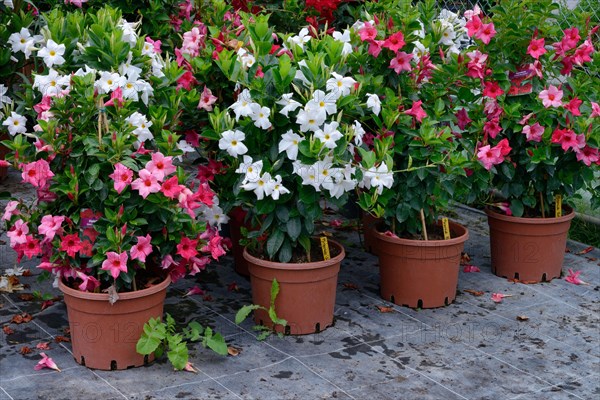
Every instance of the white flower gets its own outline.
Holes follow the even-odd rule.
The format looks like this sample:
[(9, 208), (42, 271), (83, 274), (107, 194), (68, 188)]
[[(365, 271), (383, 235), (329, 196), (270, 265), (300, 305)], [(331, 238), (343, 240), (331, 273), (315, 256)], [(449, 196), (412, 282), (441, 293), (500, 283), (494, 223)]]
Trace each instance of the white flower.
[(378, 115), (381, 109), (381, 102), (378, 95), (377, 94), (373, 94), (367, 93), (368, 98), (366, 103), (367, 107), (371, 109), (372, 112), (376, 115)]
[(89, 74), (93, 74), (95, 76), (97, 73), (97, 71), (85, 64), (84, 69), (80, 68), (73, 74), (76, 76), (85, 76)]
[(159, 78), (163, 78), (165, 75), (163, 71), (164, 67), (165, 67), (165, 63), (160, 57), (156, 56), (156, 57), (152, 58), (151, 64), (152, 68), (152, 75)]
[(13, 136), (19, 133), (26, 133), (27, 129), (26, 128), (26, 118), (23, 116), (12, 111), (10, 116), (1, 124), (6, 126), (9, 132), (9, 134)]
[(413, 58), (415, 62), (419, 62), (421, 58), (427, 54), (428, 54), (428, 49), (419, 41), (415, 41), (414, 44), (413, 54)]
[(55, 96), (57, 95), (70, 84), (70, 76), (63, 76), (59, 75), (57, 71), (51, 68), (50, 69), (47, 75), (35, 75), (34, 81), (33, 88), (37, 88), (44, 96)]
[(123, 86), (126, 81), (126, 78), (117, 73), (113, 73), (106, 71), (102, 71), (99, 79), (94, 83), (94, 87), (98, 89), (98, 93), (102, 94), (107, 93), (116, 89)]
[(275, 183), (271, 178), (270, 173), (264, 173), (259, 179), (254, 181), (248, 182), (240, 186), (243, 189), (247, 191), (253, 191), (256, 195), (258, 200), (262, 200), (266, 194), (266, 196), (269, 196), (272, 194)]
[(298, 46), (303, 50), (304, 50), (304, 44), (308, 42), (311, 38), (309, 34), (309, 32), (307, 28), (302, 28), (298, 35), (290, 37), (287, 41), (290, 43), (296, 44)]
[(250, 116), (253, 121), (255, 126), (264, 130), (269, 129), (272, 125), (269, 119), (270, 113), (270, 109), (267, 107), (261, 107), (258, 103), (254, 103), (251, 107), (252, 112)]
[(222, 137), (219, 141), (219, 148), (222, 150), (226, 150), (228, 154), (234, 157), (245, 154), (248, 150), (246, 146), (242, 143), (245, 138), (245, 134), (241, 131), (237, 130), (234, 131), (228, 130), (222, 133)]
[(301, 132), (311, 131), (315, 132), (320, 129), (320, 126), (324, 123), (325, 119), (325, 115), (318, 113), (313, 112), (315, 111), (309, 110), (304, 109), (300, 110), (297, 116), (296, 123), (301, 126), (299, 128)]
[[(305, 76), (301, 70), (301, 68), (298, 68), (296, 72), (294, 79), (300, 80), (305, 86), (310, 87), (311, 83)], [(299, 67), (307, 67), (307, 65), (306, 60), (301, 60), (298, 64)]]
[(49, 39), (45, 47), (39, 50), (38, 55), (40, 57), (42, 57), (47, 67), (52, 67), (55, 65), (62, 65), (65, 61), (63, 56), (66, 48), (64, 44), (58, 44), (51, 39)]
[(229, 218), (217, 204), (213, 204), (213, 206), (204, 208), (203, 213), (205, 220), (213, 227), (217, 227), (220, 231), (221, 227), (221, 224), (227, 223), (229, 220)]
[(351, 43), (350, 30), (346, 29), (345, 29), (343, 33), (341, 33), (338, 31), (334, 31), (332, 35), (334, 39), (343, 43), (342, 54), (342, 56), (344, 56), (352, 53), (352, 47)]
[(279, 153), (286, 151), (287, 157), (291, 160), (297, 160), (298, 149), (299, 143), (305, 139), (291, 130), (289, 130), (281, 136), (281, 139), (278, 145)]
[(384, 187), (391, 188), (393, 181), (393, 173), (388, 171), (387, 165), (383, 162), (378, 168), (372, 167), (364, 173), (363, 180), (363, 184), (368, 190), (372, 187), (377, 188), (377, 194), (382, 194)]
[(346, 165), (344, 169), (336, 168), (332, 170), (332, 176), (334, 183), (329, 190), (331, 196), (337, 198), (341, 197), (345, 193), (353, 190), (356, 188), (357, 184), (356, 180), (351, 177), (355, 172), (355, 168), (348, 165)]
[(243, 161), (235, 171), (237, 173), (241, 174), (245, 174), (244, 178), (240, 184), (245, 184), (249, 182), (256, 182), (259, 178), (261, 174), (263, 165), (263, 161), (261, 160), (254, 162), (250, 156), (244, 155), (243, 157)]
[(12, 99), (9, 97), (5, 95), (7, 93), (8, 89), (4, 84), (0, 84), (0, 110), (3, 106), (3, 104), (12, 104)]
[(144, 55), (151, 57), (151, 58), (155, 56), (156, 54), (153, 44), (152, 44), (148, 42), (144, 42), (141, 53)]
[(302, 185), (308, 185), (312, 186), (318, 191), (320, 191), (320, 184), (317, 175), (317, 170), (314, 166), (310, 165), (306, 165), (298, 162), (298, 163), (294, 164), (294, 172), (302, 178)]
[(353, 78), (349, 77), (345, 77), (335, 72), (331, 72), (333, 77), (326, 81), (326, 89), (337, 98), (348, 95), (356, 82)]
[(195, 148), (190, 145), (186, 140), (180, 140), (177, 144), (177, 148), (183, 152), (184, 153), (190, 153), (195, 152)]
[(454, 40), (456, 37), (456, 33), (454, 30), (453, 26), (450, 24), (446, 24), (442, 23), (442, 27), (441, 38), (438, 43), (444, 44), (445, 45), (450, 46), (454, 44)]
[(243, 67), (247, 69), (253, 66), (255, 62), (255, 57), (246, 50), (242, 48), (240, 48), (237, 53), (239, 61), (242, 63)]
[(148, 105), (150, 95), (151, 96), (153, 96), (153, 88), (151, 84), (143, 80), (137, 80), (135, 86), (136, 84), (136, 89), (142, 100), (145, 105)]
[(354, 142), (357, 146), (361, 146), (363, 142), (363, 137), (365, 133), (365, 131), (359, 121), (355, 120), (353, 125), (354, 133)]
[(27, 60), (31, 54), (31, 51), (34, 50), (35, 38), (31, 36), (30, 32), (27, 28), (23, 27), (19, 32), (12, 33), (9, 37), (8, 42), (11, 46), (13, 54), (20, 51), (24, 53)]
[(152, 126), (152, 122), (147, 120), (146, 116), (138, 112), (135, 112), (125, 119), (134, 129), (132, 133), (135, 135), (140, 143), (144, 142), (147, 140), (151, 140), (154, 138), (152, 134), (148, 128)]
[(118, 71), (121, 75), (126, 76), (130, 80), (135, 81), (138, 79), (142, 72), (141, 68), (131, 64), (132, 62), (132, 56), (133, 58), (132, 52), (129, 52), (127, 61), (119, 66)]
[(244, 89), (239, 95), (237, 101), (230, 106), (229, 108), (233, 110), (236, 116), (236, 121), (238, 121), (240, 117), (250, 116), (253, 112), (252, 107), (253, 103), (248, 89)]
[(316, 162), (313, 166), (315, 173), (315, 180), (321, 187), (325, 189), (330, 190), (334, 184), (333, 177), (335, 171), (332, 167), (332, 162), (331, 158), (326, 158), (325, 160), (321, 160)]
[(337, 129), (339, 125), (337, 121), (334, 121), (328, 124), (325, 124), (322, 130), (320, 129), (315, 132), (314, 137), (319, 139), (323, 143), (326, 148), (333, 149), (336, 147), (336, 141), (343, 137), (343, 136)]
[(313, 99), (308, 102), (305, 107), (306, 111), (315, 112), (321, 115), (324, 120), (326, 115), (331, 115), (337, 112), (336, 102), (337, 98), (331, 94), (327, 94), (321, 90), (316, 90), (313, 94)]
[(420, 24), (420, 29), (416, 31), (413, 31), (413, 34), (418, 37), (422, 39), (426, 38), (425, 37), (425, 29), (423, 23), (420, 21), (417, 22)]
[(292, 99), (293, 93), (286, 93), (288, 94), (283, 94), (281, 98), (276, 104), (280, 105), (284, 106), (283, 107), (279, 112), (285, 116), (288, 117), (288, 113), (291, 111), (295, 111), (302, 104)]
[(125, 20), (126, 19), (122, 19), (118, 25), (121, 29), (123, 33), (122, 38), (123, 41), (129, 43), (130, 47), (135, 47), (137, 42), (137, 37), (136, 28), (138, 23), (131, 23)]
[(272, 188), (271, 196), (274, 200), (278, 200), (280, 196), (281, 195), (290, 193), (290, 191), (282, 185), (282, 178), (280, 175), (276, 175), (274, 180), (270, 181), (270, 185)]
[(14, 9), (14, 5), (12, 0), (3, 0), (3, 4), (8, 8), (10, 9)]

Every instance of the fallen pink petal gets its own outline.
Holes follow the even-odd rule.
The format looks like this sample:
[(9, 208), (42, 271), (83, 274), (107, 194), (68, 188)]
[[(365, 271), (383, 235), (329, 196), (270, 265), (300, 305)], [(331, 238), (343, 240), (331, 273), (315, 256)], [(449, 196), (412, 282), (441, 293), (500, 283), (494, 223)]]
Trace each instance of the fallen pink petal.
[(204, 291), (197, 286), (195, 286), (189, 290), (183, 297), (185, 297), (193, 295), (204, 295)]
[(568, 269), (568, 274), (565, 278), (565, 281), (577, 285), (585, 285), (589, 284), (585, 282), (578, 277), (581, 273), (581, 271), (576, 271), (575, 273), (572, 269)]
[(491, 298), (494, 302), (499, 303), (506, 297), (512, 297), (512, 295), (506, 294), (496, 293), (492, 293)]
[(36, 347), (37, 349), (42, 350), (48, 350), (50, 349), (49, 344), (51, 342), (41, 342), (36, 345)]
[(192, 363), (188, 361), (185, 367), (184, 366), (184, 370), (189, 372), (198, 373), (198, 372), (194, 367)]
[(469, 265), (465, 265), (462, 272), (469, 273), (481, 272), (480, 268), (476, 267), (478, 266)]
[(54, 361), (44, 353), (43, 352), (39, 354), (43, 357), (42, 358), (34, 368), (36, 370), (40, 370), (44, 368), (47, 368), (55, 370), (59, 372), (60, 372), (60, 370)]

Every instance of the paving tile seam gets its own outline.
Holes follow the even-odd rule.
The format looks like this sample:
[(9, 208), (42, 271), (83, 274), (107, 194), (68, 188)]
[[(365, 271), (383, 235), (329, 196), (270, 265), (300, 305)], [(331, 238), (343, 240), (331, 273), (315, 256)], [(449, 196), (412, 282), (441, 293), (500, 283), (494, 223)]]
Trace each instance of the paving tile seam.
[[(587, 376), (583, 376), (576, 379), (571, 379), (567, 381), (564, 381), (560, 383), (549, 386), (546, 386), (540, 389), (533, 392), (532, 393), (539, 393), (540, 392), (547, 389), (551, 389), (555, 387), (558, 387), (562, 391), (577, 398), (578, 399), (585, 400), (587, 400), (577, 395), (576, 394), (562, 388), (559, 386), (567, 383), (578, 382), (583, 379), (591, 377), (588, 374)], [(511, 400), (515, 400), (521, 398), (527, 394), (521, 394), (517, 396), (510, 399)], [(598, 377), (600, 375), (594, 374), (591, 375)], [(531, 393), (527, 393), (530, 395)]]
[(171, 389), (175, 389), (191, 385), (204, 383), (210, 381), (214, 380), (205, 373), (201, 371), (207, 378), (201, 380), (197, 380), (183, 383), (181, 384), (163, 387), (159, 389), (151, 390), (144, 391), (130, 394), (130, 396), (137, 396), (144, 395), (152, 393), (159, 393), (159, 392)]
[[(384, 380), (376, 382), (372, 382), (367, 384), (361, 385), (354, 388), (348, 390), (348, 392), (354, 392), (363, 389), (378, 385), (385, 384), (392, 381), (394, 381), (398, 378), (389, 378)], [(414, 372), (410, 371), (412, 372), (407, 376), (407, 380), (414, 376)]]
[(59, 373), (79, 368), (78, 366), (72, 366), (74, 367), (63, 368), (62, 367), (61, 372), (55, 371), (42, 372), (31, 374), (23, 375), (15, 377), (8, 379), (3, 379), (3, 383), (7, 382), (11, 382), (25, 378), (35, 377), (39, 376), (50, 375)]
[(13, 400), (15, 399), (11, 396), (10, 395), (2, 386), (0, 386), (0, 390), (11, 400)]
[(593, 317), (597, 317), (597, 314), (580, 307), (576, 307), (570, 304), (555, 297), (549, 295), (534, 288), (533, 285), (525, 285), (527, 286), (531, 286), (531, 290), (532, 290), (539, 294), (552, 300), (560, 303), (570, 308)]
[[(217, 380), (231, 377), (240, 375), (259, 370), (270, 368), (277, 365), (294, 358), (293, 356), (288, 356), (282, 360), (258, 367), (242, 370), (244, 371), (239, 371), (229, 374), (225, 374), (213, 377), (208, 374), (204, 372), (209, 378), (213, 380)], [(201, 371), (201, 368), (197, 368)]]
[(341, 392), (352, 399), (356, 399), (355, 397), (350, 394), (347, 390), (343, 389), (333, 382), (320, 374), (309, 366), (305, 364), (300, 360), (295, 357), (292, 358), (294, 359), (306, 368), (315, 375), (327, 382)]

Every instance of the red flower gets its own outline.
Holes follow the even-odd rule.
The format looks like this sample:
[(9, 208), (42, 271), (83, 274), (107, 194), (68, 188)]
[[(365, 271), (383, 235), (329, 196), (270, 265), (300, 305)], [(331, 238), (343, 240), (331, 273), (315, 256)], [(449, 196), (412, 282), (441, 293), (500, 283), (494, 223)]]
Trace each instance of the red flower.
[(418, 122), (422, 122), (423, 118), (427, 116), (426, 112), (423, 110), (422, 106), (422, 102), (423, 101), (419, 100), (415, 102), (414, 101), (412, 106), (409, 110), (405, 111), (405, 114), (410, 115), (416, 118)]
[(80, 237), (76, 234), (70, 234), (63, 237), (61, 243), (60, 250), (67, 252), (68, 256), (73, 257), (82, 249)]
[(484, 88), (483, 95), (494, 99), (503, 94), (504, 94), (504, 92), (496, 81), (486, 81), (484, 84)]
[(383, 47), (387, 48), (394, 52), (398, 52), (405, 44), (404, 37), (402, 32), (399, 31), (391, 35), (386, 39), (385, 40), (383, 44)]
[(196, 249), (197, 243), (198, 245), (198, 240), (193, 240), (183, 236), (180, 243), (177, 246), (177, 254), (181, 255), (184, 259), (188, 260), (193, 257), (194, 257), (199, 253)]

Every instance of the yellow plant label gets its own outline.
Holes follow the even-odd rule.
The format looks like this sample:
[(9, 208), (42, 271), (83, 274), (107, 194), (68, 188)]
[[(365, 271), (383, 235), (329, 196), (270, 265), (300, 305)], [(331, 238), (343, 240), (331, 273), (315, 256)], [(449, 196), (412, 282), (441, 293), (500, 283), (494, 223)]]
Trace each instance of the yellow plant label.
[(328, 260), (331, 258), (329, 248), (328, 241), (327, 237), (322, 237), (320, 238), (322, 251), (324, 260)]
[(555, 215), (557, 218), (562, 216), (562, 196), (560, 195), (556, 195), (555, 198)]
[(447, 240), (451, 239), (449, 224), (448, 218), (442, 218), (442, 223), (444, 235), (444, 239)]

